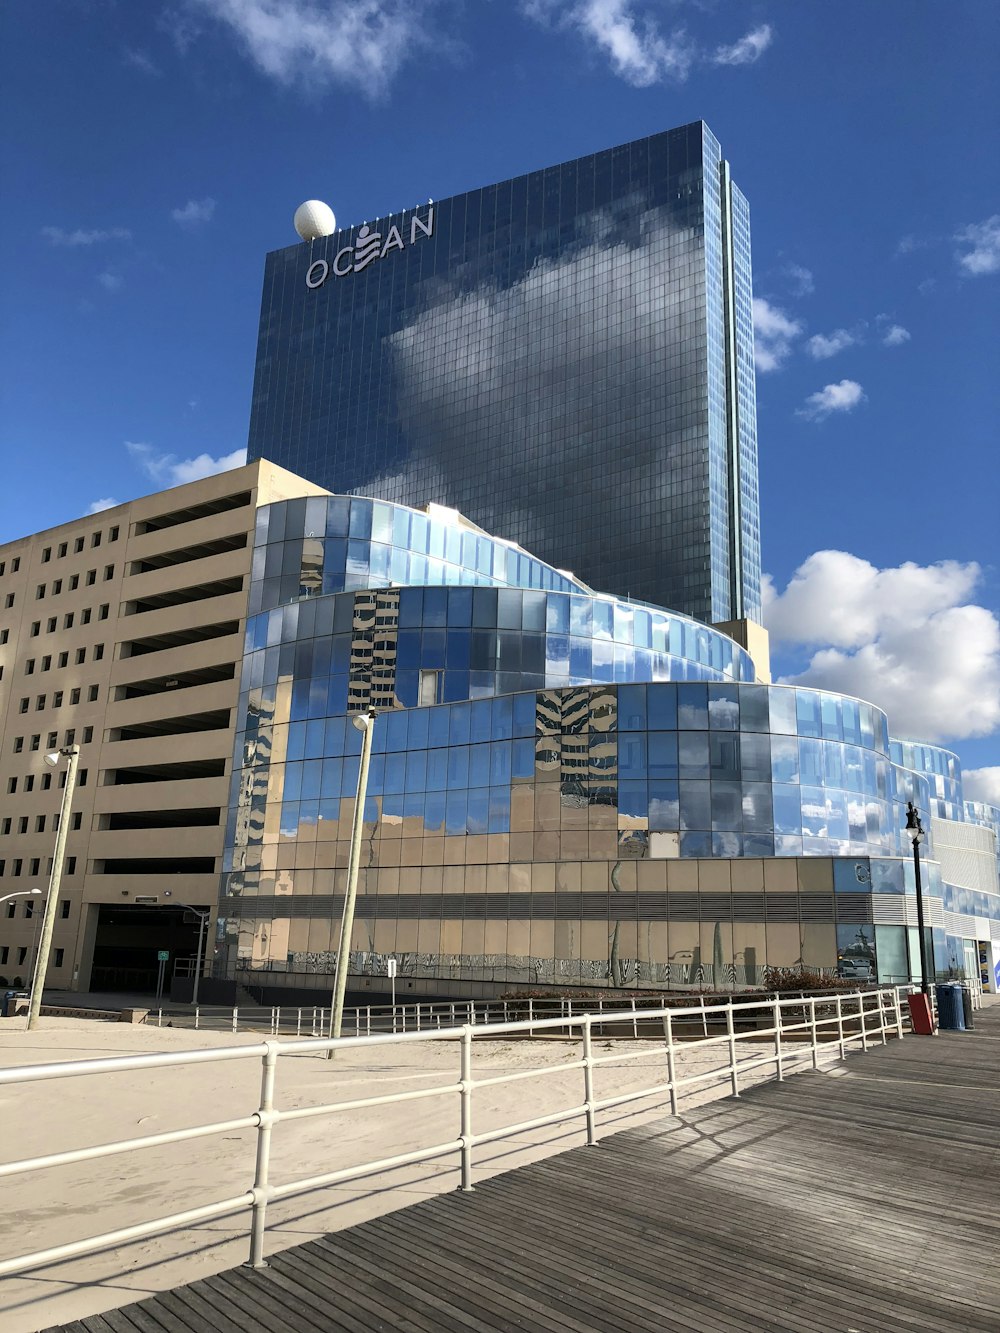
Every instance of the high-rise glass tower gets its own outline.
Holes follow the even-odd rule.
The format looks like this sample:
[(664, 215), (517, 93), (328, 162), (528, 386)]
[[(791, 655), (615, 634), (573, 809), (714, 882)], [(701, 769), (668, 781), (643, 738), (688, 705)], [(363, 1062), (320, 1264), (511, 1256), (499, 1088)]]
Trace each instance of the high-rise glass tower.
[(760, 560), (749, 212), (710, 129), (700, 122), (387, 217), (267, 256), (250, 431), (250, 458), (265, 457), (328, 488), (415, 505), (439, 502), (603, 590), (666, 606), (713, 623), (760, 618)]

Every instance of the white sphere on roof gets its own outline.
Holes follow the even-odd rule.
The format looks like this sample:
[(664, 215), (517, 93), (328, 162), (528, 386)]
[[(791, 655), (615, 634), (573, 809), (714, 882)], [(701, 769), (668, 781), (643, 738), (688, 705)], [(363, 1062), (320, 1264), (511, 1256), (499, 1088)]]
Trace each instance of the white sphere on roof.
[(336, 220), (332, 209), (324, 202), (317, 200), (308, 200), (299, 206), (294, 215), (294, 228), (303, 241), (309, 241), (333, 234), (336, 229)]

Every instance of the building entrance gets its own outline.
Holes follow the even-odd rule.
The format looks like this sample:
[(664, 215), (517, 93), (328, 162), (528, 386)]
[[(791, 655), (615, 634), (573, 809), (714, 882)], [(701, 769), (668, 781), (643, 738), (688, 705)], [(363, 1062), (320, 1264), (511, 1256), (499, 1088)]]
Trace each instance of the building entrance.
[(158, 973), (158, 952), (165, 951), (170, 953), (165, 972), (168, 986), (176, 961), (184, 959), (196, 960), (200, 924), (196, 915), (182, 906), (160, 906), (103, 904), (100, 908), (94, 950), (90, 991), (122, 991), (145, 993), (155, 993)]

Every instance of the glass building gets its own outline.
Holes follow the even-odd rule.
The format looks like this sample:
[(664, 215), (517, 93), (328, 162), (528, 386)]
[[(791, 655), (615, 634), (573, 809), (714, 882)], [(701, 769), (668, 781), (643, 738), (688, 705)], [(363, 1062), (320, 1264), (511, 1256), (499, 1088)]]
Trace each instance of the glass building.
[[(364, 812), (363, 853), (351, 965), (356, 978), (383, 978), (390, 955), (411, 987), (544, 984), (699, 985), (761, 984), (767, 966), (803, 967), (864, 979), (906, 981), (918, 971), (914, 867), (904, 827), (908, 799), (927, 815), (923, 884), (931, 950), (939, 972), (967, 971), (970, 948), (1000, 962), (1000, 905), (992, 828), (963, 811), (960, 765), (946, 751), (891, 740), (886, 715), (865, 701), (829, 692), (756, 683), (750, 656), (723, 633), (680, 614), (602, 594), (439, 506), (423, 512), (371, 498), (330, 496), (275, 503), (258, 512), (229, 815), (217, 969), (220, 977), (301, 990), (329, 985), (343, 904), (361, 744), (350, 714), (375, 710), (374, 749)], [(982, 853), (973, 876), (966, 850)]]
[(710, 129), (700, 122), (409, 210), (269, 254), (266, 261), (248, 457), (266, 457), (334, 491), (366, 494), (418, 507), (434, 501), (457, 508), (483, 528), (609, 592), (657, 604), (709, 623), (760, 619), (760, 560), (749, 212)]

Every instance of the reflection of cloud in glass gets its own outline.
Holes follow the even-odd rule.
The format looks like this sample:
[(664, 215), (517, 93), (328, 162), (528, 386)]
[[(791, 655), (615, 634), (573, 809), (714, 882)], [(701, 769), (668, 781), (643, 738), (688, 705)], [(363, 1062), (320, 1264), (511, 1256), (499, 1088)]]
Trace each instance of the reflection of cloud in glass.
[[(682, 482), (668, 474), (682, 448), (705, 432), (703, 393), (686, 383), (678, 355), (682, 342), (704, 344), (704, 305), (679, 299), (698, 251), (695, 235), (670, 223), (663, 210), (651, 209), (620, 225), (606, 212), (577, 220), (588, 232), (559, 259), (538, 261), (528, 274), (507, 288), (481, 283), (468, 292), (453, 288), (385, 342), (393, 361), (399, 427), (411, 450), (400, 471), (376, 482), (381, 494), (420, 503), (424, 498), (465, 505), (470, 441), (485, 434), (491, 445), (481, 456), (477, 522), (559, 564), (580, 548), (580, 525), (593, 524), (587, 536), (596, 552), (591, 570), (575, 569), (580, 576), (609, 587), (650, 562), (650, 553), (705, 542), (704, 514), (692, 518), (689, 538), (664, 530), (664, 511)], [(617, 509), (634, 496), (625, 543), (600, 528), (603, 496)], [(707, 501), (692, 475), (690, 500), (693, 506)], [(547, 471), (548, 454), (559, 464)], [(624, 571), (617, 580), (608, 566)]]

